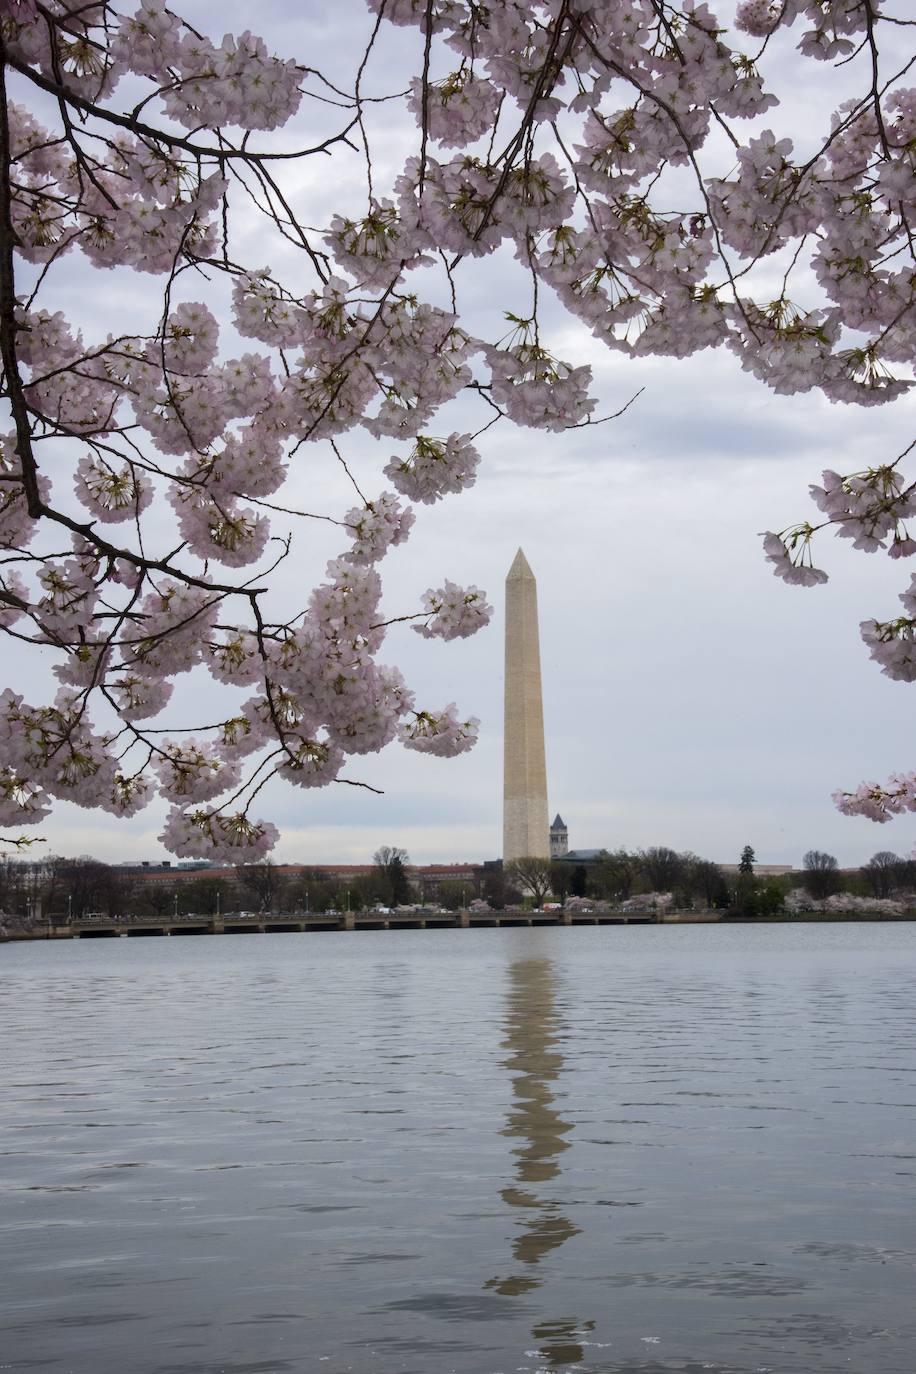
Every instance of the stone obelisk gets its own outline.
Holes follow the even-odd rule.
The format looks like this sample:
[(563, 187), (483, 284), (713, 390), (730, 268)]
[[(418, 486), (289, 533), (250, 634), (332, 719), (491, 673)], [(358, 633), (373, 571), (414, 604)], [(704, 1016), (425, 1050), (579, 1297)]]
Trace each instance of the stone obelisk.
[(520, 548), (506, 578), (503, 861), (530, 856), (549, 857), (549, 837), (544, 734), (540, 666), (536, 580)]

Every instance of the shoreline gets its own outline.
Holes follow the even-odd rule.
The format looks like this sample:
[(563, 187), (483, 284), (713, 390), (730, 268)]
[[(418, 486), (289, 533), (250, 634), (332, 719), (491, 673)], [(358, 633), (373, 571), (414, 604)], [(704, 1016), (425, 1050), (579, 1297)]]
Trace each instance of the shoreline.
[(901, 915), (813, 912), (796, 915), (785, 913), (763, 917), (734, 916), (713, 911), (656, 913), (587, 912), (457, 912), (399, 916), (362, 913), (296, 915), (266, 914), (256, 917), (220, 917), (188, 916), (149, 920), (126, 921), (109, 918), (91, 918), (63, 926), (49, 923), (29, 929), (0, 930), (0, 944), (100, 938), (152, 938), (236, 934), (303, 933), (416, 929), (479, 929), (600, 926), (723, 924), (732, 925), (902, 923), (916, 921), (916, 910)]

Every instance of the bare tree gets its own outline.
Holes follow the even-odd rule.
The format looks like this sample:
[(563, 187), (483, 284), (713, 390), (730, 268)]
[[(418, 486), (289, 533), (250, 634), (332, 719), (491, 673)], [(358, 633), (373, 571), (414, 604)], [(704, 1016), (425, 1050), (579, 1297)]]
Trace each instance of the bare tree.
[(536, 856), (527, 856), (509, 862), (505, 867), (507, 879), (532, 896), (536, 905), (539, 907), (551, 889), (551, 865), (549, 859)]
[(162, 917), (173, 911), (176, 901), (178, 889), (177, 884), (148, 881), (142, 884), (140, 900), (142, 906), (157, 917)]
[(28, 861), (4, 856), (0, 868), (0, 909), (7, 917), (5, 924), (11, 927), (28, 928), (34, 924), (45, 900), (47, 887), (49, 864), (45, 861)]
[(592, 876), (592, 887), (596, 894), (616, 901), (624, 900), (629, 896), (638, 873), (640, 865), (638, 857), (629, 853), (623, 847), (611, 852), (604, 851), (598, 857), (598, 861)]
[(653, 847), (638, 854), (639, 865), (651, 889), (658, 892), (670, 891), (683, 880), (685, 865), (682, 856), (668, 847)]
[(804, 870), (803, 885), (812, 897), (819, 900), (824, 900), (838, 890), (840, 883), (838, 863), (835, 857), (822, 851), (810, 850), (803, 856), (803, 866)]
[(449, 910), (455, 911), (467, 907), (468, 895), (468, 885), (457, 879), (445, 880), (440, 884), (436, 895), (439, 905)]
[(268, 859), (263, 863), (238, 866), (235, 871), (237, 882), (254, 895), (259, 912), (270, 911), (275, 909), (285, 882), (284, 877), (278, 871), (272, 861)]
[(520, 900), (521, 894), (516, 891), (514, 883), (501, 864), (487, 870), (484, 876), (482, 888), (483, 895), (490, 907), (495, 910), (500, 910)]
[(231, 909), (231, 886), (225, 879), (203, 873), (200, 877), (181, 883), (179, 889), (179, 909), (184, 912), (211, 915)]
[(110, 915), (120, 914), (125, 906), (130, 887), (123, 876), (110, 866), (88, 856), (73, 858), (55, 856), (45, 865), (44, 888), (49, 906), (53, 906), (56, 914), (77, 919), (91, 911), (98, 911)]
[(887, 899), (899, 884), (901, 873), (905, 868), (905, 863), (898, 855), (890, 851), (879, 851), (873, 855), (866, 865), (862, 866), (861, 873), (874, 897), (880, 899)]
[(689, 866), (688, 875), (689, 888), (704, 900), (707, 908), (725, 906), (728, 902), (728, 888), (719, 865), (707, 860), (697, 859)]
[(387, 870), (392, 863), (399, 859), (403, 865), (409, 864), (409, 855), (407, 851), (397, 846), (381, 846), (373, 855), (373, 862), (380, 868)]
[(4, 855), (0, 857), (0, 912), (10, 912), (18, 889), (18, 875), (17, 870), (18, 866), (14, 860), (8, 856)]
[(571, 891), (573, 875), (573, 865), (562, 861), (552, 861), (550, 867), (550, 889), (557, 898), (564, 900)]

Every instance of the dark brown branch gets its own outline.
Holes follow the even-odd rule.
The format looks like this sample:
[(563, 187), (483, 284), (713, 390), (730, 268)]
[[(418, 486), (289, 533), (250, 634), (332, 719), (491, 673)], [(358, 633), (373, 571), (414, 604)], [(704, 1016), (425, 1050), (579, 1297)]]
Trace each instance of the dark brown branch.
[(6, 379), (8, 395), (17, 437), (17, 448), (22, 474), (22, 481), (29, 515), (35, 520), (42, 514), (42, 507), (36, 466), (31, 445), (31, 429), (28, 408), (19, 371), (16, 341), (17, 332), (14, 264), (13, 253), (18, 241), (12, 221), (12, 205), (10, 187), (11, 145), (6, 90), (5, 69), (8, 53), (0, 28), (0, 196), (3, 200), (0, 204), (0, 354)]
[(239, 159), (247, 163), (261, 163), (271, 161), (289, 161), (328, 151), (335, 144), (343, 140), (358, 121), (356, 116), (347, 124), (344, 130), (311, 147), (290, 152), (262, 153), (245, 149), (221, 148), (198, 144), (184, 137), (167, 133), (143, 122), (107, 109), (80, 95), (62, 83), (54, 81), (12, 55), (4, 49), (7, 64), (42, 89), (92, 116), (167, 147), (181, 150), (196, 158)]

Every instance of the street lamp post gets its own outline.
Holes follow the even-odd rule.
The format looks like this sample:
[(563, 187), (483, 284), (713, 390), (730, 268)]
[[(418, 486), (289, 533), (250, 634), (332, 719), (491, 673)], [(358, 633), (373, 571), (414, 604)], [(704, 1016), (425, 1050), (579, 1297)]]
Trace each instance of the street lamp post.
[(307, 888), (305, 891), (305, 910), (306, 914), (309, 914), (309, 891)]

